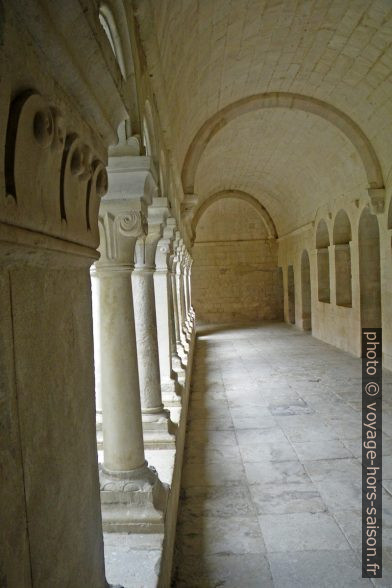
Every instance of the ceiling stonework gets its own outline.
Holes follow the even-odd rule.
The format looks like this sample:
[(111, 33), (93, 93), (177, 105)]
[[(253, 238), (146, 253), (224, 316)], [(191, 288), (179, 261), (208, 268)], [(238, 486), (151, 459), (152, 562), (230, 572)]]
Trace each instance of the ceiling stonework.
[[(324, 102), (349, 117), (366, 137), (380, 162), (383, 179), (388, 182), (391, 170), (392, 102), (392, 5), (390, 0), (308, 0), (161, 0), (152, 4), (155, 29), (173, 134), (176, 139), (172, 148), (181, 170), (188, 150), (199, 130), (223, 109), (239, 100), (258, 94), (279, 92), (303, 95)], [(216, 133), (208, 143), (197, 165), (194, 190), (201, 201), (221, 189), (236, 189), (248, 192), (266, 206), (280, 233), (313, 219), (318, 206), (336, 196), (368, 189), (369, 181), (357, 151), (343, 134), (331, 124), (307, 113), (270, 110), (241, 115)]]

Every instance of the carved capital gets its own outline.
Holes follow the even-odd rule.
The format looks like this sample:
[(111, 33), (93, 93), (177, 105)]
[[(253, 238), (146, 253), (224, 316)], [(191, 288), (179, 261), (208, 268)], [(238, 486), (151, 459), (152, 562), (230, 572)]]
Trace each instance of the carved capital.
[(109, 264), (123, 264), (132, 266), (134, 261), (134, 252), (137, 239), (147, 233), (147, 221), (142, 211), (136, 209), (120, 210), (116, 210), (117, 206), (110, 209), (104, 206), (100, 213), (99, 220), (100, 233), (101, 237), (99, 250), (101, 254), (101, 258), (98, 263), (98, 266)]

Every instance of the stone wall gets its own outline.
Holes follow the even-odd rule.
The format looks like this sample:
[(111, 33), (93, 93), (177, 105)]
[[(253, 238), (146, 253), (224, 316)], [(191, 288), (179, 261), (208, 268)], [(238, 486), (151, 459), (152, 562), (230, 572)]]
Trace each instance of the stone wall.
[(197, 227), (197, 235), (192, 254), (194, 259), (192, 278), (192, 293), (195, 310), (199, 321), (204, 322), (219, 323), (279, 318), (279, 306), (277, 260), (277, 248), (275, 240), (270, 238), (262, 220), (250, 204), (233, 198), (226, 198), (211, 205), (202, 216)]
[[(388, 211), (391, 207), (391, 200), (388, 198), (384, 211), (373, 215), (373, 208), (368, 206), (366, 197), (361, 197), (354, 201), (342, 198), (337, 199), (328, 206), (320, 208), (313, 222), (278, 240), (279, 244), (279, 265), (283, 270), (285, 299), (284, 304), (284, 318), (289, 323), (288, 276), (288, 267), (292, 265), (294, 269), (295, 311), (295, 325), (302, 329), (308, 328), (304, 310), (301, 264), (303, 251), (308, 251), (310, 262), (311, 294), (311, 319), (312, 335), (357, 356), (361, 355), (361, 327), (365, 325), (366, 317), (369, 313), (366, 304), (373, 304), (377, 296), (377, 291), (381, 291), (382, 326), (383, 330), (383, 366), (392, 369), (391, 289), (390, 284), (392, 279), (391, 256), (391, 230), (388, 223)], [(318, 260), (320, 249), (316, 249), (316, 236), (320, 221), (324, 221), (328, 230), (329, 245), (322, 249), (327, 252), (327, 260), (329, 268), (329, 284), (330, 294), (329, 301), (320, 300), (318, 266)], [(348, 244), (350, 253), (345, 262), (351, 264), (349, 268), (341, 266), (342, 242), (335, 229), (342, 210), (348, 215), (351, 231), (351, 239)], [(368, 267), (359, 254), (359, 244), (360, 225), (368, 231), (374, 222), (378, 227), (380, 243), (375, 245), (366, 235), (363, 237), (364, 249), (372, 253)], [(348, 272), (351, 280), (351, 298), (349, 303), (344, 300), (339, 303), (339, 283), (346, 282)], [(380, 268), (377, 285), (372, 283), (366, 303), (367, 289), (363, 287), (369, 280), (379, 255)]]

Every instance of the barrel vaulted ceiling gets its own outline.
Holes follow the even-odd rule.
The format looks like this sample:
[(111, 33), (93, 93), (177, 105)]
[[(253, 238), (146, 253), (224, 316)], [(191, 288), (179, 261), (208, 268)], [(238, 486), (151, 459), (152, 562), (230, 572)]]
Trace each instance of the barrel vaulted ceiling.
[(350, 193), (355, 198), (367, 192), (369, 177), (355, 142), (336, 125), (317, 114), (292, 108), (263, 108), (241, 114), (228, 121), (217, 113), (237, 101), (270, 92), (304, 96), (323, 102), (349, 119), (360, 134), (364, 134), (379, 163), (383, 183), (389, 185), (392, 160), (392, 3), (387, 0), (160, 0), (151, 3), (172, 129), (176, 142), (172, 147), (180, 170), (186, 167), (192, 142), (207, 121), (216, 119), (218, 126), (206, 141), (194, 171), (193, 188), (200, 201), (223, 189), (242, 190), (257, 198), (268, 209), (280, 235), (312, 220), (318, 207), (330, 200)]

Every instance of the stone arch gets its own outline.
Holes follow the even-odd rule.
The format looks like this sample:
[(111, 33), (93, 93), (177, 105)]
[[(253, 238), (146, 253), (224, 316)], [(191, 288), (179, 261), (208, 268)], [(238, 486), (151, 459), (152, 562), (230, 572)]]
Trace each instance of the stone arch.
[(303, 330), (311, 330), (311, 287), (310, 264), (309, 255), (307, 250), (303, 250), (301, 257), (301, 294), (302, 312), (302, 326)]
[(321, 219), (317, 225), (316, 234), (317, 265), (318, 283), (318, 300), (321, 302), (330, 303), (330, 281), (329, 258), (329, 249), (330, 241), (328, 227), (324, 219)]
[(380, 266), (380, 234), (377, 216), (371, 214), (369, 207), (365, 207), (360, 218), (358, 232), (359, 260), (360, 296), (361, 328), (376, 328), (381, 327), (381, 289)]
[(231, 121), (244, 114), (265, 108), (274, 108), (297, 109), (319, 116), (332, 124), (347, 136), (358, 152), (366, 172), (370, 188), (377, 190), (385, 188), (380, 163), (371, 143), (360, 127), (346, 114), (328, 103), (308, 96), (283, 92), (273, 92), (249, 96), (226, 106), (205, 122), (196, 134), (189, 147), (185, 157), (182, 172), (182, 181), (184, 193), (194, 194), (194, 184), (196, 171), (201, 157), (210, 140), (225, 126)]
[(114, 17), (111, 9), (106, 3), (102, 3), (99, 9), (99, 20), (105, 32), (117, 61), (123, 77), (124, 79), (126, 76), (126, 66), (122, 47), (122, 43)]
[(351, 262), (351, 256), (350, 243), (352, 238), (351, 229), (351, 224), (347, 214), (342, 208), (337, 214), (335, 218), (333, 230), (333, 239), (335, 254), (335, 273), (336, 295), (336, 304), (340, 306), (352, 307), (352, 285)]
[(254, 197), (246, 192), (235, 190), (223, 190), (212, 195), (200, 204), (194, 213), (191, 225), (193, 235), (195, 234), (197, 225), (204, 212), (213, 204), (218, 201), (225, 198), (234, 198), (242, 200), (250, 204), (257, 212), (262, 219), (269, 237), (274, 238), (278, 237), (274, 222), (265, 207)]
[(122, 1), (112, 0), (106, 0), (100, 3), (99, 10), (99, 20), (108, 38), (122, 75), (127, 82), (124, 86), (124, 91), (129, 113), (129, 120), (125, 121), (126, 132), (127, 136), (136, 135), (140, 135), (141, 131), (140, 117), (136, 81), (134, 59), (131, 40), (126, 11)]

